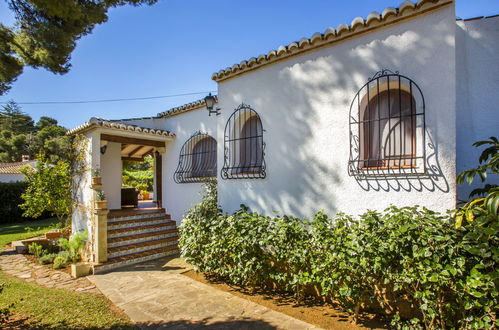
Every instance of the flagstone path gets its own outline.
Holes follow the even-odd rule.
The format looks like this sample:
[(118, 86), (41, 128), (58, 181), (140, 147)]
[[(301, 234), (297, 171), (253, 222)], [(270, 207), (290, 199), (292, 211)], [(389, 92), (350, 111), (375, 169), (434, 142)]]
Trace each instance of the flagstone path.
[(132, 266), (111, 273), (89, 276), (88, 279), (94, 283), (100, 291), (119, 307), (142, 329), (291, 329), (319, 329), (314, 326), (292, 317), (212, 287), (180, 274), (191, 268), (182, 259), (169, 257)]
[(95, 285), (86, 278), (73, 279), (67, 272), (52, 269), (49, 265), (40, 265), (27, 259), (24, 255), (16, 253), (13, 249), (7, 248), (0, 251), (0, 269), (7, 274), (20, 278), (28, 282), (33, 282), (49, 288), (62, 288), (79, 292), (92, 292), (97, 293), (99, 292)]

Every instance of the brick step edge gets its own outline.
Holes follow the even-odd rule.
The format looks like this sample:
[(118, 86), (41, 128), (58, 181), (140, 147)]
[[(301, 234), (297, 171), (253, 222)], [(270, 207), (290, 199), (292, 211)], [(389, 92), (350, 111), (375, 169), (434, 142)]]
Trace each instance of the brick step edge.
[(134, 244), (126, 245), (110, 248), (108, 250), (108, 256), (110, 259), (147, 251), (172, 246), (178, 246), (178, 236), (173, 237), (152, 240)]
[[(178, 237), (178, 229), (172, 229), (163, 231), (159, 231), (141, 234), (135, 235), (118, 237), (114, 238), (108, 238), (108, 248), (113, 248), (122, 246), (127, 245), (136, 244), (152, 240), (163, 239), (174, 237)], [(166, 237), (160, 237), (160, 236), (169, 235)]]
[[(108, 230), (106, 235), (110, 238), (124, 237), (133, 235), (137, 235), (149, 233), (157, 231), (166, 230), (166, 227), (173, 227), (172, 229), (176, 227), (176, 223), (172, 221), (171, 223), (167, 223), (163, 224), (163, 223), (144, 226), (137, 227), (133, 227), (117, 229)], [(138, 232), (141, 231), (142, 233), (133, 234), (134, 232)]]
[(175, 224), (176, 226), (176, 221), (171, 220), (167, 217), (160, 217), (156, 218), (151, 218), (139, 219), (123, 221), (119, 221), (108, 223), (108, 231), (112, 230), (129, 228), (133, 228), (157, 224)]
[(124, 220), (128, 218), (134, 218), (143, 216), (145, 217), (149, 217), (153, 215), (156, 216), (159, 214), (167, 215), (166, 214), (166, 210), (164, 209), (158, 209), (157, 211), (153, 211), (135, 214), (129, 215), (117, 215), (119, 216), (108, 215), (108, 220), (115, 221)]
[(93, 268), (94, 274), (99, 274), (113, 270), (123, 267), (164, 257), (174, 255), (179, 253), (179, 250), (177, 246), (171, 246), (159, 249), (151, 250), (145, 252), (134, 254), (129, 255), (125, 257), (115, 258), (110, 259), (108, 262), (101, 264), (94, 265)]

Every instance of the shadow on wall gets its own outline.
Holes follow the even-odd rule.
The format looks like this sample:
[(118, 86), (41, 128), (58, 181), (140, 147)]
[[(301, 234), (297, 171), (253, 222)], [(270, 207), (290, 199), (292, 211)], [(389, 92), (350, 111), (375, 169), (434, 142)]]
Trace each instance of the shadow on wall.
[(433, 140), (428, 132), (426, 132), (426, 141), (429, 141), (425, 147), (426, 158), (425, 159), (426, 173), (405, 175), (403, 174), (398, 174), (395, 176), (386, 176), (380, 175), (373, 177), (354, 176), (357, 183), (364, 191), (408, 191), (406, 192), (414, 191), (419, 192), (428, 191), (433, 192), (438, 190), (445, 193), (450, 192), (450, 187), (447, 180), (443, 174), (438, 158), (438, 149)]
[(261, 320), (255, 320), (248, 318), (244, 318), (236, 320), (218, 321), (212, 322), (209, 318), (196, 322), (185, 320), (158, 322), (136, 323), (136, 326), (142, 329), (192, 329), (229, 329), (252, 330), (272, 330), (277, 328)]
[[(434, 58), (435, 49), (440, 49), (443, 57), (452, 55), (452, 32), (444, 19), (441, 23), (429, 25), (436, 31), (436, 38), (427, 38), (427, 28), (412, 30), (399, 27), (379, 31), (375, 40), (360, 38), (335, 46), (332, 53), (331, 48), (318, 50), (307, 58), (300, 57), (270, 66), (264, 71), (247, 75), (247, 79), (234, 80), (231, 87), (234, 105), (248, 101), (261, 116), (266, 146), (267, 176), (266, 180), (249, 180), (233, 183), (239, 185), (234, 196), (225, 196), (235, 205), (240, 201), (252, 208), (299, 216), (309, 216), (322, 209), (329, 213), (345, 211), (346, 205), (336, 205), (339, 194), (350, 195), (357, 193), (359, 187), (366, 191), (434, 191), (449, 192), (450, 188), (439, 162), (439, 154), (452, 154), (452, 145), (437, 146), (436, 141), (442, 141), (447, 132), (440, 130), (442, 117), (435, 112), (453, 102), (438, 95), (430, 86), (448, 86), (446, 77), (429, 74), (441, 70), (452, 72), (453, 64)], [(349, 144), (349, 131), (348, 120), (350, 105), (356, 93), (374, 73), (385, 68), (410, 76), (421, 88), (427, 102), (426, 116), (433, 136), (427, 135), (426, 154), (427, 174), (416, 178), (400, 177), (395, 178), (357, 179), (348, 176)], [(423, 17), (418, 24), (425, 24)]]

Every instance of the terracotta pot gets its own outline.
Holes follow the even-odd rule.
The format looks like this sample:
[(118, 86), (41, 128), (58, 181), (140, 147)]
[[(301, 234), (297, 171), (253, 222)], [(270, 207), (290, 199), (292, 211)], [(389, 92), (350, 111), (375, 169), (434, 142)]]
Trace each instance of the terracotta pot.
[(99, 176), (93, 176), (92, 179), (92, 184), (95, 185), (101, 185), (102, 183), (102, 178)]
[(149, 192), (144, 192), (146, 193), (142, 193), (142, 199), (144, 200), (148, 200), (149, 198)]
[(95, 208), (98, 209), (107, 209), (107, 201), (105, 200), (101, 201), (96, 201), (95, 204)]

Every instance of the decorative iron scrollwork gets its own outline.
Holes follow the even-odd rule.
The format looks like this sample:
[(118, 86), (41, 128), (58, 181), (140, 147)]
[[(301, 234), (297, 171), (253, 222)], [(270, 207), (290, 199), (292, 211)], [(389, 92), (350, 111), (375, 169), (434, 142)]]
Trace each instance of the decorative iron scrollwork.
[(426, 173), (427, 167), (425, 159), (425, 101), (421, 90), (417, 84), (409, 78), (391, 70), (385, 69), (375, 73), (357, 93), (351, 103), (349, 118), (350, 154), (348, 166), (348, 175), (361, 177), (380, 176), (418, 175)]
[(190, 137), (184, 144), (181, 149), (177, 168), (174, 174), (174, 181), (177, 183), (187, 183), (204, 182), (217, 177), (217, 144), (215, 139), (206, 133), (202, 133), (199, 131)]
[(222, 179), (262, 179), (266, 177), (265, 150), (265, 144), (263, 140), (263, 127), (260, 117), (256, 111), (246, 104), (242, 103), (229, 118), (226, 124), (224, 132), (224, 164), (221, 173)]

